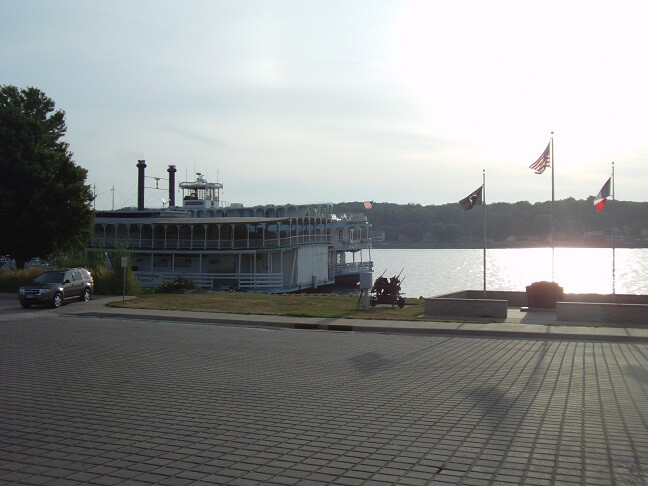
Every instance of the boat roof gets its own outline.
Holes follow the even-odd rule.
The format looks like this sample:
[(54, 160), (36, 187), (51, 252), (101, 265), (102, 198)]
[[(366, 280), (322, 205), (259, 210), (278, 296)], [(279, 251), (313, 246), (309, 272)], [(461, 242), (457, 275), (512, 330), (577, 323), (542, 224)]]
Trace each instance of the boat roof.
[(214, 183), (211, 183), (207, 181), (204, 174), (197, 172), (196, 175), (197, 176), (196, 181), (190, 181), (180, 182), (179, 186), (183, 189), (205, 189), (209, 188), (216, 189), (222, 189), (223, 187), (222, 183), (218, 182)]
[(183, 189), (193, 189), (212, 188), (216, 188), (220, 189), (223, 187), (222, 183), (214, 183), (199, 181), (193, 182), (180, 182), (179, 186)]
[(174, 217), (170, 218), (158, 217), (149, 217), (140, 219), (134, 218), (106, 217), (97, 217), (95, 221), (98, 223), (109, 224), (167, 224), (171, 225), (184, 224), (188, 225), (213, 224), (247, 224), (270, 223), (274, 223), (296, 219), (293, 217), (281, 217), (277, 218), (261, 217)]

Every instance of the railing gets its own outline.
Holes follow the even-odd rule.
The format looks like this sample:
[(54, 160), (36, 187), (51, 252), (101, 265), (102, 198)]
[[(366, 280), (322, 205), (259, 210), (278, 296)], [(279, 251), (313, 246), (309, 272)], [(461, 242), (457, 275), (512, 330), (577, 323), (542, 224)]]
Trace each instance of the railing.
[(334, 240), (333, 245), (335, 250), (358, 250), (368, 248), (371, 244), (371, 238), (361, 238), (356, 240), (344, 241)]
[(207, 290), (230, 287), (244, 290), (261, 289), (281, 289), (283, 286), (283, 273), (180, 273), (158, 272), (134, 272), (140, 283), (144, 287), (155, 287), (163, 283), (170, 282), (179, 277), (181, 277), (191, 280), (200, 287)]
[(367, 223), (367, 217), (362, 213), (344, 213), (340, 214), (336, 214), (332, 215), (333, 221), (334, 226), (338, 224), (353, 223)]
[(239, 288), (281, 288), (283, 285), (283, 274), (281, 273), (270, 274), (258, 273), (254, 274), (250, 273), (248, 274), (238, 274), (238, 281)]
[(335, 271), (337, 275), (351, 274), (353, 273), (368, 272), (372, 270), (373, 266), (373, 261), (368, 261), (366, 262), (356, 262), (340, 264), (336, 264)]
[(296, 236), (268, 239), (251, 239), (219, 240), (207, 239), (165, 238), (122, 238), (108, 237), (104, 238), (94, 237), (90, 243), (90, 248), (105, 248), (124, 247), (134, 249), (156, 249), (160, 250), (167, 249), (193, 250), (210, 249), (252, 249), (275, 248), (291, 247), (304, 244), (331, 244), (331, 235), (300, 235)]

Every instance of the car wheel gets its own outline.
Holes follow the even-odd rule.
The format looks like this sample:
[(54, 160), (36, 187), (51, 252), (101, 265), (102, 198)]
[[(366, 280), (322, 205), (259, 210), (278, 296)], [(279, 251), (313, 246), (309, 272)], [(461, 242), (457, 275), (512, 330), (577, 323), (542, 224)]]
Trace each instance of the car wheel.
[(21, 301), (20, 303), (23, 308), (30, 308), (32, 304), (31, 302), (23, 302)]
[(90, 298), (91, 294), (90, 289), (86, 288), (81, 295), (80, 298), (81, 301), (85, 301), (86, 302), (90, 300)]
[(52, 301), (52, 307), (55, 308), (59, 308), (62, 306), (63, 302), (63, 298), (62, 294), (58, 293), (56, 293)]

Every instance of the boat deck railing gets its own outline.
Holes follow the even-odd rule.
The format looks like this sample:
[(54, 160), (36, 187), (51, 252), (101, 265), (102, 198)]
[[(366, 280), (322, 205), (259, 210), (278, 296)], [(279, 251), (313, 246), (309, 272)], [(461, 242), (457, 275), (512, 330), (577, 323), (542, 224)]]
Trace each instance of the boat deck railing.
[(131, 249), (172, 250), (216, 250), (239, 249), (259, 249), (288, 248), (300, 245), (317, 243), (324, 244), (330, 244), (332, 238), (328, 235), (300, 235), (296, 236), (267, 239), (235, 239), (227, 240), (175, 238), (171, 239), (149, 238), (117, 238), (113, 237), (105, 238), (93, 237), (90, 243), (90, 248), (112, 248), (123, 247)]
[(373, 265), (373, 261), (365, 261), (363, 262), (353, 262), (337, 264), (335, 268), (336, 275), (353, 274), (355, 273), (368, 272), (372, 271)]
[(180, 277), (191, 280), (198, 286), (206, 290), (224, 290), (231, 289), (248, 290), (252, 289), (256, 290), (263, 289), (269, 290), (274, 289), (281, 289), (283, 286), (283, 273), (202, 273), (152, 272), (142, 271), (140, 272), (133, 272), (138, 280), (141, 286), (145, 288), (153, 288), (158, 286), (163, 283), (170, 282)]
[(359, 238), (359, 239), (343, 241), (333, 241), (333, 245), (335, 250), (344, 251), (354, 251), (359, 250), (366, 249), (370, 247), (372, 242), (371, 238)]

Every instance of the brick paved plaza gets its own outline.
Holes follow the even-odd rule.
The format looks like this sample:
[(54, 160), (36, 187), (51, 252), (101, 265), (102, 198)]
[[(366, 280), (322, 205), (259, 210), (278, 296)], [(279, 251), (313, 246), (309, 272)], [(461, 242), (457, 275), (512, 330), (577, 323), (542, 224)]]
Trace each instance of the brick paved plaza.
[(502, 484), (648, 484), (648, 348), (647, 344), (459, 337), (246, 328), (180, 323), (61, 317), (34, 312), (32, 319), (0, 322), (0, 484), (172, 484)]

